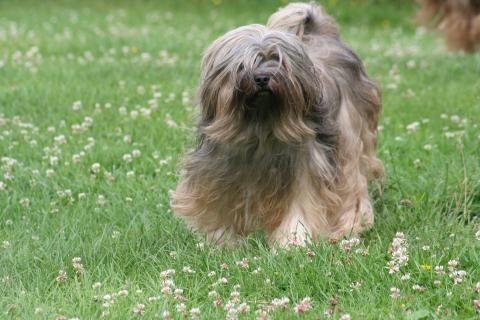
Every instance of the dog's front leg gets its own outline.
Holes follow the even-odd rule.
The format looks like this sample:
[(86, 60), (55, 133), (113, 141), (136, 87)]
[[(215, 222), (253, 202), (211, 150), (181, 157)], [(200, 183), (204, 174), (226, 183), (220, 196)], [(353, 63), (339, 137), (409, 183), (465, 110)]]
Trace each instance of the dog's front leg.
[(329, 234), (329, 226), (327, 218), (327, 207), (322, 200), (320, 196), (310, 184), (306, 183), (307, 179), (298, 190), (297, 194), (291, 203), (277, 228), (269, 234), (269, 243), (274, 246), (277, 245), (281, 247), (296, 246), (303, 246), (312, 241), (322, 238), (327, 238)]
[(280, 224), (269, 236), (269, 241), (272, 246), (278, 246), (284, 248), (291, 246), (303, 246), (311, 241), (312, 235), (306, 223), (305, 218), (303, 214), (299, 208), (292, 208), (287, 214)]
[(356, 235), (372, 227), (374, 220), (374, 215), (373, 208), (368, 193), (367, 179), (359, 173), (356, 185), (357, 190), (353, 193), (357, 195), (352, 197), (349, 194), (343, 201), (344, 206), (339, 215), (333, 232), (331, 236), (332, 239), (337, 240), (345, 236), (352, 235)]

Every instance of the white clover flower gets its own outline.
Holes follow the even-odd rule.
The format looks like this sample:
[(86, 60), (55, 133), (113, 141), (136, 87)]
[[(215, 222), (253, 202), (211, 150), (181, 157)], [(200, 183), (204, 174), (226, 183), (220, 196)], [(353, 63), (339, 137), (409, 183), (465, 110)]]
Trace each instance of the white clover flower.
[(237, 291), (232, 291), (230, 295), (231, 301), (234, 303), (238, 303), (240, 298), (240, 293)]
[(61, 135), (54, 137), (54, 141), (56, 145), (59, 145), (66, 144), (66, 139), (64, 135)]
[(10, 241), (6, 240), (5, 239), (2, 243), (2, 247), (5, 249), (9, 249), (11, 246), (11, 245)]
[(82, 107), (82, 102), (80, 101), (75, 101), (72, 106), (72, 109), (75, 111), (77, 111), (81, 109)]
[(389, 252), (392, 258), (387, 264), (388, 269), (390, 274), (396, 273), (401, 269), (399, 268), (406, 265), (408, 261), (408, 256), (407, 247), (408, 245), (405, 236), (402, 232), (397, 232), (395, 237), (392, 242)]
[(451, 272), (455, 271), (459, 264), (459, 261), (455, 259), (448, 261), (448, 270)]
[(131, 152), (133, 153), (131, 153), (134, 158), (137, 158), (141, 156), (141, 151), (137, 149), (136, 149)]
[(256, 268), (256, 269), (252, 271), (252, 274), (257, 275), (261, 273), (262, 271), (261, 267), (260, 267)]
[(451, 121), (456, 124), (460, 123), (460, 119), (461, 120), (459, 116), (457, 115), (452, 115), (450, 118)]
[(125, 108), (127, 107), (121, 106), (118, 110), (121, 115), (126, 116), (128, 113), (127, 109)]
[(417, 131), (420, 125), (420, 123), (418, 122), (414, 122), (406, 126), (407, 131), (411, 133), (413, 133)]
[(122, 158), (124, 160), (122, 161), (128, 162), (126, 163), (132, 162), (132, 155), (130, 154), (124, 154)]
[(480, 315), (480, 299), (476, 300), (473, 300), (473, 303), (475, 308), (478, 314), (479, 313)]
[(72, 157), (73, 164), (74, 163), (79, 163), (81, 160), (81, 156), (78, 154), (74, 154)]
[(402, 274), (401, 279), (402, 281), (406, 281), (410, 280), (410, 273), (407, 273), (403, 275)]
[(427, 289), (425, 287), (417, 284), (414, 284), (412, 287), (413, 290), (419, 292), (423, 292)]
[(51, 156), (49, 160), (50, 164), (50, 165), (54, 166), (58, 165), (59, 161), (59, 158), (56, 156)]
[(434, 271), (437, 274), (441, 275), (445, 274), (444, 267), (442, 266), (435, 266)]
[(30, 200), (27, 198), (23, 198), (19, 200), (19, 204), (23, 207), (28, 207), (30, 204)]
[(171, 295), (172, 293), (172, 289), (168, 286), (164, 286), (163, 288), (162, 286), (161, 292), (162, 294), (167, 295)]
[(173, 319), (170, 313), (170, 312), (165, 310), (165, 311), (162, 312), (162, 318), (166, 320), (170, 320)]
[(183, 272), (185, 273), (189, 273), (191, 274), (196, 272), (189, 266), (184, 266), (182, 269)]
[(185, 313), (187, 309), (185, 304), (183, 303), (179, 303), (181, 304), (177, 304), (176, 307), (177, 312), (181, 313)]
[(199, 319), (200, 315), (200, 309), (195, 307), (190, 310), (190, 315), (192, 320)]
[(295, 313), (299, 314), (308, 312), (312, 307), (311, 304), (311, 299), (310, 297), (306, 297), (300, 301), (296, 306), (295, 304), (294, 311)]
[(140, 59), (143, 61), (141, 62), (146, 62), (150, 61), (151, 57), (150, 53), (146, 52), (144, 52), (140, 54)]
[(66, 281), (68, 277), (67, 274), (64, 270), (60, 270), (58, 276), (56, 277), (56, 281), (61, 283)]
[(149, 119), (151, 114), (151, 110), (146, 108), (141, 108), (140, 110), (140, 114), (141, 114), (143, 118), (148, 119)]
[(454, 283), (454, 284), (458, 284), (462, 283), (464, 278), (467, 276), (467, 272), (463, 270), (453, 270), (449, 275), (449, 277), (453, 279)]
[(93, 122), (93, 119), (90, 117), (85, 117), (83, 122), (81, 126), (86, 129), (87, 129), (92, 126)]
[(274, 309), (287, 309), (290, 302), (289, 298), (285, 297), (281, 297), (283, 298), (276, 298), (272, 300), (271, 305), (272, 305)]
[(228, 279), (224, 277), (223, 277), (219, 279), (218, 282), (220, 284), (226, 284), (228, 283)]
[(91, 171), (96, 174), (98, 174), (100, 172), (101, 166), (99, 163), (94, 163), (91, 167)]
[(475, 286), (474, 290), (476, 293), (480, 293), (480, 282), (477, 282)]
[(145, 312), (145, 305), (143, 304), (137, 304), (133, 309), (133, 313), (136, 315), (143, 315)]
[(130, 112), (130, 116), (132, 119), (136, 119), (137, 118), (139, 113), (137, 112), (139, 111), (134, 110)]
[(250, 310), (250, 306), (246, 303), (241, 303), (238, 307), (237, 309), (239, 313), (245, 314), (249, 312)]
[(242, 260), (236, 262), (236, 265), (242, 268), (247, 269), (249, 268), (249, 262), (247, 258), (243, 258)]
[(419, 159), (415, 159), (413, 162), (414, 165), (417, 169), (421, 167), (421, 160)]
[(400, 297), (400, 289), (395, 287), (391, 287), (390, 290), (390, 295), (392, 299), (396, 299)]
[(117, 294), (118, 296), (123, 297), (127, 297), (129, 293), (128, 290), (123, 289), (125, 290), (120, 290)]
[(103, 206), (106, 202), (106, 200), (104, 196), (102, 195), (98, 195), (97, 200), (97, 204)]
[(354, 247), (358, 245), (359, 245), (360, 241), (357, 237), (353, 237), (350, 239), (341, 241), (340, 245), (343, 251), (348, 252)]
[(162, 271), (160, 274), (160, 276), (163, 278), (161, 279), (166, 279), (174, 275), (175, 275), (176, 271), (173, 269), (167, 269), (169, 270)]

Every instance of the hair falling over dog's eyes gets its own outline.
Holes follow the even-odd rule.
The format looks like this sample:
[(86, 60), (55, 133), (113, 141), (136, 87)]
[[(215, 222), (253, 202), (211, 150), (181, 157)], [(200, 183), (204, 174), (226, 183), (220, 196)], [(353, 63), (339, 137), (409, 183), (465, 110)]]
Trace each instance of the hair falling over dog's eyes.
[(258, 25), (253, 25), (236, 29), (220, 38), (207, 50), (202, 66), (202, 83), (200, 91), (201, 100), (205, 120), (207, 115), (209, 120), (227, 113), (248, 113), (254, 117), (250, 121), (257, 119), (265, 120), (261, 115), (273, 117), (278, 116), (282, 113), (305, 113), (309, 106), (318, 102), (319, 78), (313, 64), (298, 38), (292, 35), (270, 30)]

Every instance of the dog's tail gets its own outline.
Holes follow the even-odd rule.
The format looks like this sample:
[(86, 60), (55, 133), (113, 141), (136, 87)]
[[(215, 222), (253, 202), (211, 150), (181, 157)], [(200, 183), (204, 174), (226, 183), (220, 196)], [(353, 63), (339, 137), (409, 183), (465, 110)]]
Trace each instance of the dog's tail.
[(280, 9), (270, 17), (267, 23), (267, 27), (271, 29), (275, 29), (293, 33), (303, 39), (309, 35), (320, 36), (325, 36), (340, 37), (334, 19), (326, 14), (323, 8), (313, 2), (310, 3), (292, 3)]

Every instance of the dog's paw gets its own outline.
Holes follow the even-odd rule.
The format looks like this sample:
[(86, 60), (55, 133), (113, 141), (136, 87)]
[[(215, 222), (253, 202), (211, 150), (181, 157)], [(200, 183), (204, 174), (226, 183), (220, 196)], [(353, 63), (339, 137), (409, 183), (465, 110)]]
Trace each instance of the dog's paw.
[(303, 247), (311, 242), (311, 236), (307, 229), (301, 224), (297, 224), (297, 226), (293, 230), (287, 229), (279, 228), (272, 233), (269, 238), (270, 245), (273, 247), (288, 249), (295, 247)]
[(370, 229), (373, 226), (374, 222), (374, 211), (370, 201), (368, 198), (365, 198), (361, 199), (359, 204), (360, 224), (360, 228), (359, 232)]
[(330, 240), (338, 240), (345, 236), (352, 235), (356, 235), (372, 227), (374, 220), (374, 215), (373, 208), (368, 198), (363, 198), (358, 200), (358, 204), (356, 208), (348, 210), (342, 214), (337, 223), (335, 229), (330, 236)]

